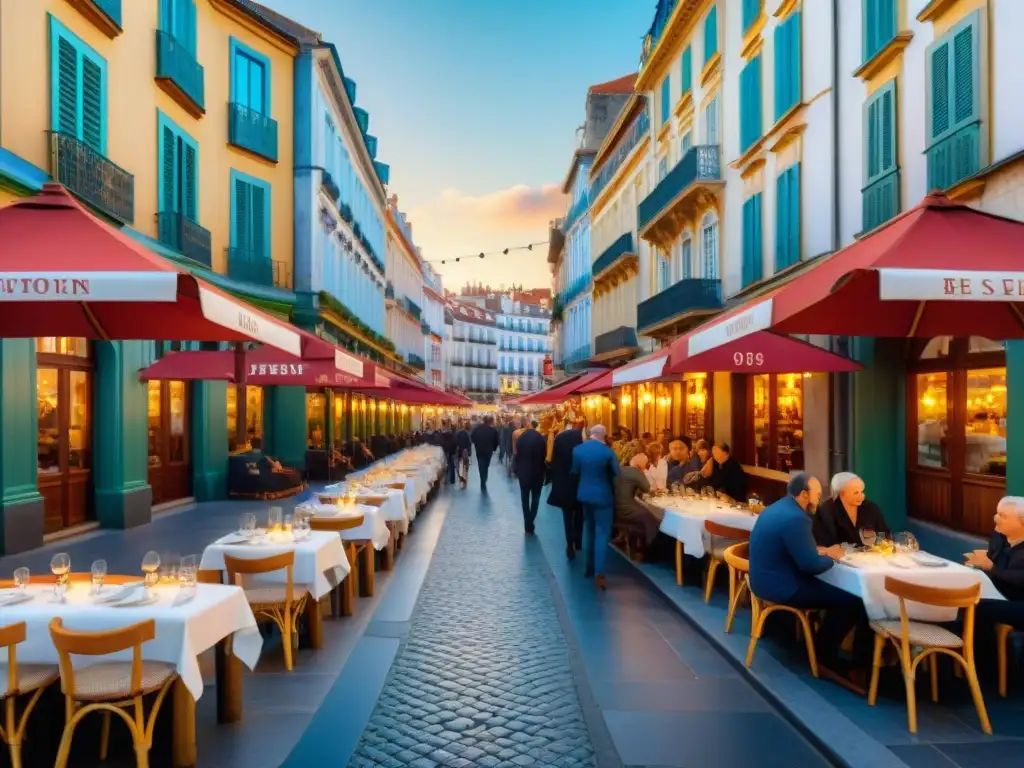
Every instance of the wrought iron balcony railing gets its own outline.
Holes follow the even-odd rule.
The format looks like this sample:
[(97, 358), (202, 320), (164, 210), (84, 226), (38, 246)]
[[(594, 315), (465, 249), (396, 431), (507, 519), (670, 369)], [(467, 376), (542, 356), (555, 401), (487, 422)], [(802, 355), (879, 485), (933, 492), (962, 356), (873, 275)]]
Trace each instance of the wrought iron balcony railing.
[(50, 170), (51, 176), (96, 210), (122, 223), (132, 223), (134, 216), (134, 177), (84, 142), (71, 135), (50, 131)]
[(191, 102), (199, 112), (205, 111), (204, 70), (190, 51), (169, 33), (157, 29), (156, 36), (156, 79), (164, 81), (174, 86), (177, 91)]
[(238, 248), (228, 248), (228, 277), (234, 280), (251, 283), (267, 287), (274, 287), (291, 290), (293, 286), (293, 276), (292, 265), (283, 261), (274, 260), (262, 254)]
[(238, 103), (230, 103), (229, 108), (229, 143), (239, 147), (271, 161), (278, 162), (278, 122), (270, 117)]
[(615, 264), (617, 260), (625, 254), (634, 252), (632, 232), (627, 232), (614, 241), (593, 263), (592, 268), (592, 275), (596, 276)]
[(191, 260), (208, 267), (212, 267), (211, 254), (211, 233), (187, 216), (176, 212), (166, 211), (158, 213), (158, 235), (160, 242), (178, 251)]
[(642, 230), (674, 204), (687, 188), (699, 181), (721, 181), (721, 167), (719, 149), (717, 145), (693, 146), (687, 153), (638, 206), (638, 228)]
[(718, 279), (688, 278), (680, 280), (662, 291), (639, 304), (637, 310), (637, 325), (641, 332), (676, 316), (695, 310), (716, 310), (722, 308), (722, 298), (721, 283)]

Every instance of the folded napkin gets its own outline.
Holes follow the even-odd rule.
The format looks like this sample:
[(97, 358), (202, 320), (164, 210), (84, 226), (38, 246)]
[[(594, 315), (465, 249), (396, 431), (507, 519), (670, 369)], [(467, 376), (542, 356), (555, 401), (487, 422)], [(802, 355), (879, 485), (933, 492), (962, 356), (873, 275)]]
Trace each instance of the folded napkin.
[(118, 590), (107, 595), (102, 594), (95, 599), (95, 602), (107, 604), (125, 601), (136, 596), (139, 591), (144, 589), (144, 581), (128, 583), (124, 585)]
[(928, 567), (945, 567), (949, 562), (934, 555), (924, 552), (915, 552), (909, 556), (917, 565)]

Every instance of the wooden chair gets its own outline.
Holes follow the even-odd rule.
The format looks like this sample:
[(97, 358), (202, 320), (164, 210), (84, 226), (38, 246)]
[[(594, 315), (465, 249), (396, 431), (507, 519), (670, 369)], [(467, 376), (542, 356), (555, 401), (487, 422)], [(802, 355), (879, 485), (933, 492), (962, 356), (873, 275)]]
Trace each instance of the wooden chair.
[[(294, 585), (294, 568), (295, 552), (294, 550), (263, 558), (239, 558), (224, 554), (224, 561), (229, 584), (241, 584), (256, 619), (265, 618), (276, 624), (281, 633), (286, 670), (293, 671), (293, 649), (297, 641), (297, 625), (309, 594), (307, 585)], [(256, 583), (244, 584), (238, 577), (272, 573), (283, 569), (287, 572), (285, 585)]]
[[(86, 715), (95, 711), (103, 712), (104, 718), (101, 734), (100, 757), (105, 760), (108, 746), (111, 715), (116, 714), (126, 723), (132, 736), (138, 768), (148, 768), (154, 727), (164, 699), (178, 677), (174, 664), (142, 660), (142, 645), (155, 637), (155, 623), (152, 619), (119, 629), (102, 632), (83, 632), (64, 629), (61, 618), (54, 618), (49, 625), (52, 641), (58, 653), (61, 684), (65, 697), (66, 721), (54, 768), (66, 768), (75, 728)], [(77, 670), (72, 667), (71, 655), (104, 656), (131, 649), (133, 653), (132, 661), (99, 662)], [(144, 695), (158, 693), (148, 718), (145, 714)]]
[[(917, 666), (927, 659), (930, 667), (932, 700), (938, 702), (937, 660), (940, 655), (949, 656), (964, 673), (984, 732), (991, 735), (992, 730), (978, 681), (974, 658), (974, 636), (975, 608), (981, 595), (981, 582), (961, 588), (939, 588), (910, 583), (890, 576), (885, 577), (885, 589), (899, 598), (900, 618), (895, 620), (872, 621), (871, 626), (876, 634), (874, 647), (872, 675), (869, 689), (868, 704), (873, 706), (877, 699), (877, 689), (883, 651), (886, 641), (891, 642), (899, 655), (905, 682), (908, 716), (908, 728), (911, 733), (917, 733), (917, 718), (915, 680)], [(935, 624), (909, 620), (905, 601), (938, 607), (963, 609), (963, 631), (961, 636)]]
[[(4, 705), (4, 716), (0, 731), (0, 736), (8, 746), (12, 768), (22, 768), (22, 743), (29, 718), (44, 690), (60, 676), (56, 665), (19, 665), (16, 656), (16, 645), (26, 640), (26, 622), (0, 627), (0, 648), (7, 647), (7, 664), (0, 664), (0, 700)], [(27, 703), (19, 719), (17, 712), (18, 697), (24, 694), (29, 695)]]
[(1010, 636), (1015, 628), (1010, 625), (998, 623), (995, 626), (997, 655), (999, 696), (1005, 698), (1007, 694), (1008, 658), (1008, 648), (1010, 640)]
[(730, 599), (725, 628), (726, 634), (731, 632), (736, 610), (745, 594), (749, 594), (749, 542), (740, 542), (729, 547), (723, 552), (723, 557), (729, 569), (730, 589)]
[[(725, 562), (725, 551), (732, 545), (749, 540), (750, 532), (746, 530), (724, 525), (708, 520), (705, 524), (705, 530), (711, 538), (710, 557), (706, 579), (705, 595), (704, 599), (705, 603), (709, 603), (714, 584), (714, 577), (720, 564)], [(729, 587), (729, 602), (731, 606), (735, 593), (735, 577), (730, 569)]]
[[(350, 567), (350, 572), (338, 590), (341, 599), (336, 600), (333, 609), (334, 616), (350, 616), (354, 614), (356, 587), (358, 580), (358, 555), (366, 547), (371, 546), (368, 541), (358, 542), (342, 540)], [(363, 525), (365, 518), (361, 516), (333, 518), (329, 517), (309, 517), (311, 530), (341, 532), (355, 529)]]
[(789, 613), (795, 616), (798, 622), (798, 628), (802, 632), (808, 655), (809, 664), (814, 678), (819, 676), (812, 625), (813, 610), (800, 608), (774, 603), (758, 598), (752, 589), (749, 576), (749, 542), (742, 542), (728, 548), (724, 554), (728, 565), (743, 577), (742, 585), (736, 589), (727, 617), (726, 632), (731, 631), (732, 623), (736, 608), (743, 594), (743, 584), (750, 596), (752, 613), (751, 636), (745, 665), (749, 668), (752, 664), (757, 642), (761, 637), (765, 623), (769, 615), (779, 612)]

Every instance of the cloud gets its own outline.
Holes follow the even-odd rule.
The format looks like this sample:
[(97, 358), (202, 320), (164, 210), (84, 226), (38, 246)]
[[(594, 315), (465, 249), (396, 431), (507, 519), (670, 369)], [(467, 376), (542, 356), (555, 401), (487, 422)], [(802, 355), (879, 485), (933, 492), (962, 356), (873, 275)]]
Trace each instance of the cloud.
[(436, 205), (437, 213), (454, 217), (469, 217), (476, 228), (499, 232), (516, 232), (529, 229), (545, 232), (549, 222), (563, 213), (566, 207), (566, 198), (558, 184), (551, 183), (533, 187), (522, 184), (478, 196), (467, 195), (456, 189), (444, 189)]

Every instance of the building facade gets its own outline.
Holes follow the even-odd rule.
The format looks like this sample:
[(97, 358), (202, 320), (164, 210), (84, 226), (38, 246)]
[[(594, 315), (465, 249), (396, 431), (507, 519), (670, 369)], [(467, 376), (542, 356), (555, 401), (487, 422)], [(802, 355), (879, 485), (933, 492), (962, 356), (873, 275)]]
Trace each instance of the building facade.
[(562, 347), (560, 356), (563, 367), (567, 372), (586, 367), (590, 354), (591, 279), (589, 193), (588, 176), (594, 150), (580, 150), (576, 151), (562, 190), (568, 195), (569, 207), (563, 223), (564, 244), (560, 261), (558, 282), (559, 288), (556, 304), (561, 316), (560, 341)]
[(418, 378), (425, 378), (426, 361), (423, 356), (424, 336), (429, 335), (429, 325), (424, 315), (424, 274), (421, 256), (413, 241), (412, 225), (398, 208), (397, 195), (388, 201), (387, 220), (386, 269), (387, 337), (395, 344), (397, 352), (403, 359), (411, 374)]
[(449, 386), (465, 393), (476, 402), (483, 405), (492, 405), (498, 402), (499, 385), (497, 369), (498, 365), (496, 319), (493, 313), (472, 303), (449, 299), (447, 309), (452, 321), (450, 338), (446, 341), (448, 352), (447, 362), (448, 372), (446, 379)]
[(423, 309), (425, 322), (423, 340), (423, 355), (426, 365), (424, 376), (426, 383), (441, 390), (446, 387), (445, 373), (447, 356), (445, 322), (445, 311), (446, 303), (442, 276), (427, 262), (423, 262), (423, 286), (424, 300)]
[(500, 294), (487, 298), (485, 306), (495, 314), (498, 345), (498, 369), (502, 394), (515, 396), (522, 393), (536, 391), (544, 388), (544, 360), (551, 352), (550, 327), (551, 323), (550, 312), (539, 305), (520, 301), (515, 294)]

